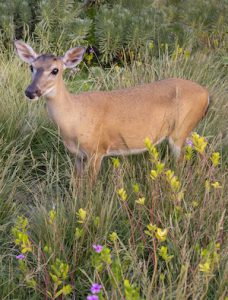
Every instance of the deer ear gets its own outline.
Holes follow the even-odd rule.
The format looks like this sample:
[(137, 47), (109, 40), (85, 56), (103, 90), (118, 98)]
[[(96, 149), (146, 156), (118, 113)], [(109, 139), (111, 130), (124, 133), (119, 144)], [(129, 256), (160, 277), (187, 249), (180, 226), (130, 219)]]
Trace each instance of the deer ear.
[(37, 58), (38, 54), (27, 44), (21, 41), (16, 40), (14, 43), (18, 54), (21, 59), (25, 62), (30, 64)]
[(85, 53), (85, 48), (83, 47), (76, 47), (68, 50), (62, 58), (63, 63), (65, 68), (72, 68), (79, 64), (82, 61), (84, 53)]

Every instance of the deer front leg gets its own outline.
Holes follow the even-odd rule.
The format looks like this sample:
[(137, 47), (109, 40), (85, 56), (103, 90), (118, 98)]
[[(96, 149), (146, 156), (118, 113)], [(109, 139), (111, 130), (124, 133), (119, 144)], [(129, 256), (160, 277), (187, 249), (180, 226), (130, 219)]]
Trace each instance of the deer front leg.
[(85, 158), (81, 156), (76, 156), (75, 163), (76, 174), (78, 177), (82, 177), (84, 172)]
[(101, 167), (101, 163), (103, 158), (103, 154), (99, 153), (96, 153), (90, 157), (89, 162), (89, 167), (90, 171), (91, 181), (93, 184), (96, 180), (96, 179)]

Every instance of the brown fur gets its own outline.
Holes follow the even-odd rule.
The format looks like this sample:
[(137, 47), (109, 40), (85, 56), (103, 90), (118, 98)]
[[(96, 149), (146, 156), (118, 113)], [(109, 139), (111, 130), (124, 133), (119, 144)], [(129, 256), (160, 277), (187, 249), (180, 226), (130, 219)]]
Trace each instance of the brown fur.
[[(101, 91), (76, 94), (70, 94), (67, 90), (62, 79), (63, 63), (61, 58), (46, 56), (40, 56), (35, 59), (32, 66), (37, 70), (38, 78), (34, 75), (33, 79), (41, 91), (41, 95), (51, 88), (53, 89), (46, 95), (47, 103), (47, 109), (50, 116), (60, 129), (60, 133), (67, 148), (78, 157), (77, 164), (78, 171), (82, 171), (82, 158), (87, 157), (90, 161), (93, 167), (93, 172), (94, 178), (99, 171), (103, 156), (136, 153), (145, 151), (144, 138), (149, 137), (155, 145), (164, 138), (168, 138), (170, 143), (177, 155), (179, 155), (185, 141), (191, 132), (203, 117), (208, 107), (208, 93), (206, 89), (196, 83), (189, 80), (177, 79), (167, 79), (126, 89), (121, 89), (108, 92)], [(60, 73), (55, 77), (49, 75), (53, 68), (58, 68)], [(75, 60), (78, 54), (72, 51), (66, 59)]]

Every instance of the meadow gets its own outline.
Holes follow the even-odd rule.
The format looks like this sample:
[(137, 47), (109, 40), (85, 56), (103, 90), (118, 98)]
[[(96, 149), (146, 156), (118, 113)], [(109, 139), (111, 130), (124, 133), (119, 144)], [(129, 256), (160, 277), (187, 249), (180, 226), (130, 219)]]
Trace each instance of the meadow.
[[(76, 72), (66, 72), (64, 79), (70, 90), (75, 93), (91, 90), (110, 90), (172, 77), (190, 79), (206, 87), (210, 93), (210, 106), (208, 112), (186, 144), (184, 162), (176, 163), (165, 142), (155, 147), (145, 136), (145, 143), (149, 153), (134, 156), (105, 158), (101, 172), (94, 186), (90, 184), (89, 173), (85, 174), (81, 180), (76, 182), (74, 176), (74, 159), (65, 148), (56, 128), (48, 118), (44, 99), (31, 103), (25, 98), (24, 91), (30, 81), (30, 69), (19, 60), (12, 45), (5, 47), (5, 37), (2, 37), (0, 56), (0, 264), (0, 300), (43, 299), (133, 300), (172, 299), (228, 299), (227, 197), (228, 187), (227, 183), (228, 149), (227, 55), (223, 47), (218, 45), (209, 49), (189, 52), (191, 39), (181, 46), (177, 43), (170, 48), (168, 44), (161, 45), (161, 50), (155, 55), (150, 54), (156, 45), (148, 43), (138, 55), (103, 65), (102, 61), (91, 65), (88, 56)], [(47, 51), (48, 36), (41, 44), (29, 37), (34, 48)]]

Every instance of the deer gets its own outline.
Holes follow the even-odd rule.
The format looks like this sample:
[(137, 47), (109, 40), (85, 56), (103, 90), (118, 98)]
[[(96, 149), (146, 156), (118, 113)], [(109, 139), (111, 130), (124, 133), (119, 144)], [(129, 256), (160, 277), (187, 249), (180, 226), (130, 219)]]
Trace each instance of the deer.
[(95, 180), (100, 169), (103, 157), (136, 154), (146, 151), (144, 140), (147, 136), (155, 146), (160, 143), (167, 138), (170, 148), (177, 160), (181, 157), (186, 139), (204, 116), (209, 106), (209, 94), (206, 88), (192, 81), (179, 78), (168, 78), (128, 88), (106, 91), (90, 91), (73, 94), (68, 91), (63, 80), (63, 73), (66, 68), (75, 68), (82, 60), (86, 49), (80, 46), (69, 49), (63, 56), (56, 56), (52, 54), (39, 54), (30, 46), (21, 40), (15, 40), (15, 46), (19, 57), (25, 62), (29, 64), (32, 74), (32, 81), (25, 91), (25, 95), (31, 100), (37, 100), (43, 95), (46, 99), (46, 105), (49, 116), (58, 127), (62, 139), (65, 146), (76, 158), (76, 171), (78, 175), (82, 175), (86, 162), (90, 164), (92, 180)]

